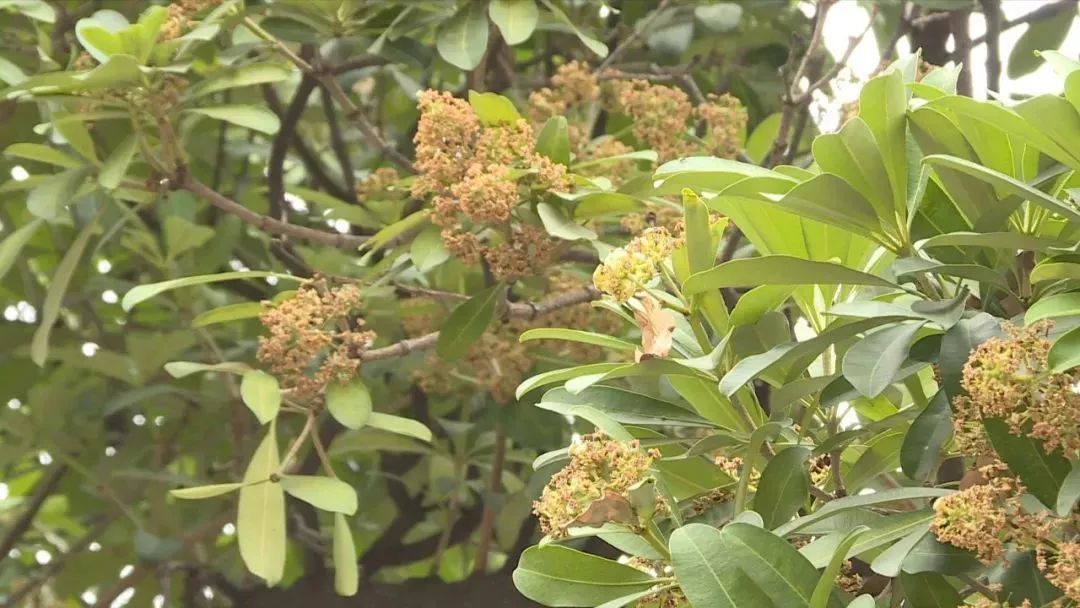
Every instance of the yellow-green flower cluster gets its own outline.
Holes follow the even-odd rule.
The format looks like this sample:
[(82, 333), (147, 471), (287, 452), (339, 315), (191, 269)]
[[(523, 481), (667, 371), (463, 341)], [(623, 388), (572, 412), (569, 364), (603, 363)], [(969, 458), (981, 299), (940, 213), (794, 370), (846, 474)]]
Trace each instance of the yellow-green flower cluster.
[(602, 292), (611, 296), (618, 302), (624, 302), (628, 300), (647, 283), (657, 276), (657, 267), (672, 254), (679, 243), (666, 228), (654, 227), (645, 230), (625, 247), (613, 250), (596, 269), (593, 276), (594, 285)]
[[(659, 455), (655, 450), (643, 451), (638, 440), (623, 442), (613, 440), (599, 432), (583, 436), (580, 442), (571, 445), (569, 450), (571, 461), (566, 467), (553, 476), (534, 505), (534, 511), (545, 534), (560, 538), (567, 534), (567, 528), (577, 522), (583, 525), (598, 525), (604, 521), (616, 521), (620, 519), (619, 514), (631, 509), (630, 492), (644, 480), (652, 464)], [(602, 500), (607, 502), (597, 511), (595, 521), (582, 522), (583, 515)]]

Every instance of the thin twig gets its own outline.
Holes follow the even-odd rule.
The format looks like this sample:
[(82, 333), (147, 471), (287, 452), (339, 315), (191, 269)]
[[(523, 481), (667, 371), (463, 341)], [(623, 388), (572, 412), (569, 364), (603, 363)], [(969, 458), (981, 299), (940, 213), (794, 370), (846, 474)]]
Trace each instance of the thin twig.
[(355, 250), (368, 239), (364, 236), (336, 233), (298, 226), (257, 213), (213, 190), (193, 177), (190, 172), (184, 171), (175, 187), (186, 190), (206, 200), (216, 207), (239, 218), (246, 223), (266, 233), (284, 235), (315, 243), (347, 250)]
[[(314, 427), (315, 417), (312, 412), (307, 412), (305, 423), (300, 433), (293, 441), (285, 455), (282, 459), (277, 471), (278, 475), (284, 474), (290, 471), (292, 462), (307, 439)], [(275, 481), (271, 478), (271, 482)]]
[(356, 202), (355, 185), (355, 178), (347, 146), (341, 131), (333, 101), (328, 90), (324, 86), (320, 91), (324, 112), (330, 135), (331, 145), (336, 156), (345, 182), (346, 189), (352, 194), (348, 201)]
[(94, 526), (64, 552), (53, 557), (47, 566), (35, 574), (32, 578), (10, 594), (0, 608), (14, 608), (25, 605), (21, 601), (35, 590), (39, 588), (46, 583), (67, 565), (67, 559), (72, 556), (78, 556), (106, 530), (118, 517), (114, 515), (110, 515)]
[(666, 8), (671, 0), (661, 0), (651, 14), (639, 22), (627, 38), (618, 45), (599, 66), (596, 71), (603, 72), (613, 64), (615, 60), (624, 54), (649, 27), (653, 22)]
[(19, 541), (25, 533), (29, 530), (34, 519), (44, 504), (47, 498), (55, 492), (60, 482), (68, 470), (68, 465), (57, 462), (49, 471), (36, 485), (33, 494), (23, 512), (11, 526), (0, 541), (0, 563), (7, 559), (11, 550)]
[(495, 506), (496, 498), (502, 490), (502, 479), (507, 440), (504, 425), (500, 422), (496, 422), (495, 429), (494, 451), (492, 461), (492, 466), (487, 490), (487, 494), (484, 498), (484, 505), (480, 527), (480, 539), (478, 545), (473, 576), (481, 576), (487, 574), (489, 554), (494, 533), (495, 516), (496, 512)]
[(1000, 0), (980, 0), (986, 23), (986, 32), (985, 36), (987, 58), (986, 62), (987, 84), (987, 90), (996, 93), (1000, 93), (1001, 60), (1000, 51), (1001, 16)]
[[(1061, 0), (1051, 4), (1045, 4), (1030, 12), (1015, 19), (1006, 21), (1002, 25), (999, 31), (1003, 32), (1017, 26), (1053, 17), (1067, 10), (1074, 9), (1080, 0)], [(970, 43), (973, 47), (987, 42), (987, 35), (983, 35), (972, 39)]]
[(273, 142), (267, 162), (267, 175), (270, 217), (286, 222), (288, 217), (285, 201), (284, 168), (287, 152), (299, 121), (305, 109), (307, 102), (317, 83), (315, 79), (306, 74), (302, 78), (288, 107), (281, 119), (278, 132)]

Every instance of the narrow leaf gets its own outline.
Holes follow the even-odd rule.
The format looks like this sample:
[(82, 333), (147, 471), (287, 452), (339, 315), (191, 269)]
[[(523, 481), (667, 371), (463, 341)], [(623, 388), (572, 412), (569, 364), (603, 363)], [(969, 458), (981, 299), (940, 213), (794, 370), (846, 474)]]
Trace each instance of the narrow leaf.
[(241, 556), (249, 571), (265, 580), (269, 586), (277, 584), (283, 576), (286, 556), (286, 520), (284, 492), (280, 484), (268, 480), (280, 466), (275, 426), (271, 424), (269, 431), (255, 452), (244, 476), (244, 487), (240, 489), (237, 523), (237, 534)]
[(278, 381), (275, 377), (260, 370), (251, 370), (244, 373), (241, 383), (240, 390), (242, 400), (253, 413), (261, 424), (266, 424), (277, 416), (281, 403), (281, 393)]
[(280, 480), (281, 487), (290, 495), (306, 502), (319, 509), (347, 515), (354, 515), (357, 509), (357, 495), (353, 487), (342, 481), (328, 477), (300, 475), (283, 475)]
[(58, 320), (64, 297), (90, 238), (97, 228), (97, 221), (95, 220), (85, 226), (65, 253), (51, 279), (41, 310), (40, 322), (33, 336), (30, 349), (31, 359), (39, 366), (43, 366), (48, 356), (49, 338), (53, 327)]

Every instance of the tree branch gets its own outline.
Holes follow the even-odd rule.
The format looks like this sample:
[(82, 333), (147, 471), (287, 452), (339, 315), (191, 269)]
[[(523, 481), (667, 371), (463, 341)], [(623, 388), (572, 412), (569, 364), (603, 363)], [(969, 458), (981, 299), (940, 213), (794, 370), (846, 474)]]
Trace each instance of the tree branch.
[[(1045, 4), (1030, 12), (1015, 19), (1006, 21), (1002, 24), (999, 33), (1020, 25), (1053, 17), (1067, 10), (1074, 9), (1078, 4), (1078, 0), (1061, 0), (1050, 4)], [(972, 39), (970, 43), (972, 47), (988, 42), (988, 37), (990, 31), (988, 26), (987, 34)], [(953, 57), (960, 57), (957, 53)]]
[(626, 39), (621, 42), (608, 56), (600, 65), (596, 70), (598, 73), (606, 70), (633, 45), (636, 41), (652, 24), (655, 20), (666, 8), (671, 0), (661, 0), (650, 15), (641, 20)]
[(1000, 0), (980, 0), (986, 23), (986, 32), (985, 37), (987, 48), (987, 59), (986, 63), (987, 79), (987, 91), (1000, 92), (1001, 61), (1000, 50), (1001, 17)]
[(113, 523), (119, 517), (115, 515), (110, 515), (93, 527), (65, 552), (53, 558), (47, 566), (37, 572), (32, 578), (10, 594), (0, 608), (15, 608), (26, 605), (22, 603), (23, 599), (46, 583), (67, 565), (67, 558), (81, 553)]
[(302, 116), (308, 100), (316, 85), (316, 81), (306, 73), (302, 78), (288, 107), (280, 121), (280, 128), (273, 142), (267, 163), (267, 172), (270, 216), (281, 221), (287, 221), (288, 217), (285, 204), (284, 171), (284, 164), (289, 147), (298, 122)]
[(488, 559), (494, 532), (497, 498), (502, 490), (502, 478), (507, 446), (507, 439), (504, 425), (497, 421), (495, 429), (494, 451), (492, 461), (492, 465), (486, 494), (483, 498), (484, 504), (480, 526), (480, 535), (473, 573), (474, 577), (487, 575), (488, 565)]
[(36, 484), (33, 494), (24, 511), (6, 533), (0, 541), (0, 563), (7, 559), (11, 550), (30, 528), (33, 521), (48, 497), (54, 493), (60, 482), (68, 470), (67, 464), (55, 464), (45, 477)]
[(268, 234), (284, 235), (315, 243), (347, 250), (355, 250), (366, 241), (368, 237), (329, 232), (290, 224), (255, 212), (213, 190), (193, 177), (188, 171), (183, 171), (174, 187), (186, 190), (206, 200), (216, 207), (239, 218), (246, 223)]
[(352, 195), (345, 200), (356, 203), (355, 180), (347, 146), (342, 134), (334, 106), (333, 100), (325, 87), (320, 87), (320, 93), (323, 107), (330, 135), (331, 145), (336, 156), (345, 182), (346, 190)]

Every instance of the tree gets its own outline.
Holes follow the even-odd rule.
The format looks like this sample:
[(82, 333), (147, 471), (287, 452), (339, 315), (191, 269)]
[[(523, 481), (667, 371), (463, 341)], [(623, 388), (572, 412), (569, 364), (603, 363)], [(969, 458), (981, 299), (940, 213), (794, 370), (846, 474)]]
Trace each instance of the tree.
[[(99, 605), (370, 606), (756, 606), (1076, 602), (1077, 319), (1075, 93), (1077, 63), (1050, 50), (1042, 55), (1062, 74), (1066, 93), (1004, 105), (957, 95), (965, 72), (934, 53), (946, 35), (962, 42), (966, 15), (975, 7), (987, 15), (989, 49), (1003, 28), (996, 3), (869, 7), (870, 23), (840, 58), (823, 53), (822, 30), (833, 1), (820, 1), (809, 19), (792, 3), (621, 2), (611, 4), (518, 0), (448, 3), (186, 1), (166, 5), (18, 0), (0, 4), (3, 33), (33, 52), (0, 56), (5, 183), (0, 189), (0, 289), (10, 300), (0, 369), (11, 398), (0, 420), (9, 505), (0, 502), (0, 601)], [(815, 136), (811, 94), (829, 90), (861, 38), (872, 29), (882, 43), (882, 65), (839, 132)], [(930, 67), (917, 55), (890, 60), (903, 35), (926, 46)], [(1060, 2), (1027, 20), (1072, 23), (1072, 7)]]

